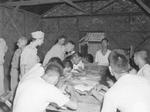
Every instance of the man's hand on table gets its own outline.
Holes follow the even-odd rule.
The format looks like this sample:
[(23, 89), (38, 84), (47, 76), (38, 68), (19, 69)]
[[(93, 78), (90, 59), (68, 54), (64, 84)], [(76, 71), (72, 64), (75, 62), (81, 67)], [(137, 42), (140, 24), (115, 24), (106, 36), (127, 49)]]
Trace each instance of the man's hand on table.
[(101, 102), (103, 98), (105, 93), (108, 89), (106, 86), (98, 84), (99, 85), (97, 85), (88, 93), (91, 95), (95, 97), (95, 98)]

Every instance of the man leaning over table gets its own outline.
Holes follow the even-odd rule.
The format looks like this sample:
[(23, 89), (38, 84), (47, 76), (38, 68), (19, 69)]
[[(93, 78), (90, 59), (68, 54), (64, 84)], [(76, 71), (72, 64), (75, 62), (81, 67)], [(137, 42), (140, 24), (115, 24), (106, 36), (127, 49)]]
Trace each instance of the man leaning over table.
[(30, 79), (25, 80), (21, 83), (19, 85), (17, 89), (17, 90), (13, 105), (13, 112), (42, 112), (46, 111), (47, 106), (51, 103), (54, 103), (61, 107), (63, 106), (75, 110), (77, 109), (77, 102), (71, 100), (66, 96), (55, 86), (58, 82), (60, 77), (60, 75), (62, 72), (61, 67), (60, 69), (59, 65), (51, 63), (52, 64), (49, 64), (45, 71), (45, 74), (40, 77), (28, 78)]
[(103, 107), (101, 112), (117, 112), (118, 109), (121, 112), (150, 112), (150, 85), (149, 81), (145, 78), (137, 76), (138, 75), (133, 75), (129, 73), (128, 72), (130, 67), (129, 64), (129, 59), (125, 56), (124, 52), (123, 54), (120, 50), (113, 50), (110, 55), (109, 57), (110, 67), (111, 73), (116, 77), (117, 81), (106, 93), (104, 98)]

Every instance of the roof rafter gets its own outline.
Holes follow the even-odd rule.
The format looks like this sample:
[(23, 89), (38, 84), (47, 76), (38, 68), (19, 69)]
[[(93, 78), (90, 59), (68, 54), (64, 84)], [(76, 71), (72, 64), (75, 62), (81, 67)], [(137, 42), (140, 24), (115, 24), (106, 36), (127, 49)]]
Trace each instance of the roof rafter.
[(74, 3), (70, 0), (63, 0), (61, 1), (65, 1), (65, 2), (78, 10), (83, 12), (86, 13), (86, 11), (79, 6)]
[(136, 0), (139, 5), (146, 11), (150, 14), (150, 8), (144, 4), (142, 0)]
[(107, 4), (102, 7), (101, 7), (92, 13), (97, 13), (99, 11), (104, 9), (113, 4), (117, 1), (119, 0), (110, 0)]
[[(4, 3), (0, 5), (13, 6), (11, 7), (16, 6), (25, 6), (38, 5), (47, 4), (60, 3), (64, 3), (67, 1), (63, 0), (30, 0), (28, 1), (16, 1), (14, 2), (10, 1), (12, 2), (9, 1), (5, 3)], [(72, 0), (72, 2), (81, 2), (85, 0), (83, 0)]]

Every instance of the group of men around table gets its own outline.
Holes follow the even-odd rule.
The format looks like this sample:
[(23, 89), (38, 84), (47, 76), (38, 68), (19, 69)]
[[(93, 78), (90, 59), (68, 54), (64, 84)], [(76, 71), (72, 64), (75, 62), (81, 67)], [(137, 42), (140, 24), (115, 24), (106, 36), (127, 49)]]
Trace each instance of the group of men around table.
[[(61, 36), (53, 47), (46, 54), (44, 59), (43, 64), (40, 64), (40, 59), (37, 54), (37, 46), (43, 45), (44, 39), (44, 33), (40, 31), (31, 33), (33, 39), (27, 46), (27, 40), (24, 38), (20, 38), (18, 41), (18, 49), (15, 51), (12, 63), (11, 72), (11, 92), (12, 90), (14, 95), (13, 106), (13, 112), (44, 112), (49, 104), (54, 103), (59, 107), (68, 108), (74, 110), (76, 110), (78, 106), (77, 100), (74, 94), (74, 88), (68, 84), (63, 91), (59, 88), (61, 84), (60, 85), (60, 81), (62, 76), (68, 78), (71, 72), (80, 72), (84, 70), (84, 64), (80, 54), (74, 52), (75, 44), (71, 41), (66, 42), (65, 44), (66, 38), (65, 36)], [(101, 112), (118, 112), (116, 111), (125, 112), (150, 112), (150, 66), (147, 60), (148, 56), (148, 52), (144, 51), (139, 51), (134, 54), (134, 60), (135, 64), (139, 67), (139, 71), (137, 72), (131, 67), (129, 58), (124, 50), (117, 49), (110, 51), (108, 48), (108, 41), (106, 38), (101, 41), (101, 48), (96, 54), (95, 59), (95, 63), (98, 65), (109, 66), (110, 73), (115, 77), (117, 81), (113, 84), (110, 85), (110, 87), (105, 94), (102, 108)], [(92, 89), (90, 94), (96, 95), (95, 97), (99, 98), (101, 89), (104, 89), (102, 85), (98, 84)], [(69, 94), (65, 95), (64, 91)], [(18, 77), (20, 81), (18, 82)]]

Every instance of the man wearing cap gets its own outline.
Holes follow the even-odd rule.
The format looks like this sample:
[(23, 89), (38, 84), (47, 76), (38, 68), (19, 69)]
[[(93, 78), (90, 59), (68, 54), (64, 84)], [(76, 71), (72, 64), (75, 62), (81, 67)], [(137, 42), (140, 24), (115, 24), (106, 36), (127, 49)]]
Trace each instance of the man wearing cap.
[(40, 31), (35, 31), (37, 32), (34, 32), (31, 34), (33, 39), (34, 40), (30, 42), (30, 44), (25, 47), (21, 55), (20, 65), (21, 71), (21, 77), (30, 70), (33, 66), (39, 62), (40, 62), (40, 59), (38, 55), (37, 54), (37, 47), (42, 45), (44, 41), (44, 33)]
[(18, 48), (14, 53), (11, 64), (11, 69), (10, 73), (11, 79), (11, 91), (15, 91), (15, 90), (17, 86), (19, 77), (20, 69), (20, 57), (23, 50), (27, 43), (27, 39), (25, 37), (21, 37), (20, 39), (19, 37), (17, 44)]

